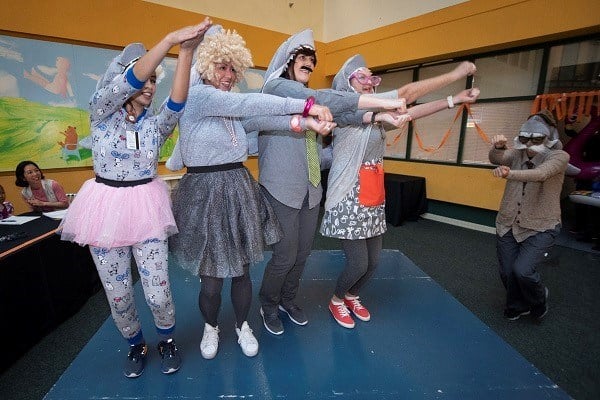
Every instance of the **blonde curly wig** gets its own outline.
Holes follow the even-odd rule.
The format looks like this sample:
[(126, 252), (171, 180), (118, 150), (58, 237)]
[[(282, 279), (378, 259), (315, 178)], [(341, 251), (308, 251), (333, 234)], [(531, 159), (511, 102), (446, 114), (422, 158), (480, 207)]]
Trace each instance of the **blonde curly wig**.
[(226, 30), (220, 30), (220, 32), (212, 35), (205, 36), (202, 42), (198, 47), (197, 52), (197, 59), (195, 67), (202, 79), (212, 81), (216, 79), (215, 64), (220, 63), (231, 63), (235, 71), (236, 79), (235, 83), (240, 82), (243, 78), (245, 70), (253, 65), (252, 58), (250, 51), (246, 48), (244, 39), (235, 31)]

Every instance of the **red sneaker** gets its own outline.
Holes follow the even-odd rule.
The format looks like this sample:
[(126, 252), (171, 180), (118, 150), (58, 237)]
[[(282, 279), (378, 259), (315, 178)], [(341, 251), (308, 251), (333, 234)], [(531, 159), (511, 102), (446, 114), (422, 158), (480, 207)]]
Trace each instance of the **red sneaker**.
[(351, 316), (349, 311), (344, 304), (335, 304), (330, 300), (329, 307), (330, 311), (337, 323), (344, 327), (349, 329), (354, 328), (355, 324)]
[(345, 297), (344, 302), (348, 309), (358, 318), (363, 321), (370, 321), (370, 314), (368, 310), (363, 306), (359, 300), (359, 296), (352, 298)]

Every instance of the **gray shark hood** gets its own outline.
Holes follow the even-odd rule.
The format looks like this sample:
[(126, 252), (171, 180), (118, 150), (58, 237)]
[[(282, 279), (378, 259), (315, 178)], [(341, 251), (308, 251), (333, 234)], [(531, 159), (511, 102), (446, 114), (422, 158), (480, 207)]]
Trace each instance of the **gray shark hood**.
[(361, 55), (357, 54), (349, 58), (342, 66), (335, 76), (332, 83), (333, 90), (354, 92), (354, 90), (351, 86), (349, 80), (350, 76), (360, 68), (368, 68), (364, 59)]
[(120, 53), (112, 60), (102, 78), (97, 82), (96, 91), (105, 86), (110, 82), (118, 75), (122, 74), (129, 65), (137, 60), (145, 54), (146, 50), (143, 44), (139, 43), (131, 43), (125, 47), (121, 53)]
[(304, 47), (314, 50), (315, 48), (312, 29), (306, 29), (292, 36), (281, 44), (271, 60), (265, 74), (265, 80), (263, 85), (263, 89), (268, 82), (281, 76), (284, 71), (286, 70), (288, 62), (293, 58), (297, 50)]

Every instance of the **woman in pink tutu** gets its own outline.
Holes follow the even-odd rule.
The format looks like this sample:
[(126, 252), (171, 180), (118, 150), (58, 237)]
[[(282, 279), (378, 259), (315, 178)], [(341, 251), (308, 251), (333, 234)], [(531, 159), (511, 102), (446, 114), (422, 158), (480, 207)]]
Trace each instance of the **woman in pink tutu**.
[[(135, 257), (147, 303), (152, 311), (159, 339), (158, 350), (161, 357), (161, 371), (166, 374), (178, 371), (181, 361), (173, 337), (175, 326), (175, 311), (168, 278), (168, 237), (178, 231), (171, 211), (169, 193), (165, 183), (156, 175), (160, 147), (176, 126), (187, 99), (189, 76), (193, 53), (211, 22), (207, 17), (202, 23), (169, 33), (147, 53), (142, 43), (129, 44), (112, 62), (98, 84), (90, 102), (91, 144), (96, 178), (85, 182), (72, 204), (62, 224), (62, 239), (76, 242), (89, 247), (110, 305), (112, 315), (117, 327), (130, 346), (124, 369), (125, 376), (132, 378), (139, 376), (143, 371), (148, 350), (141, 328), (133, 296), (133, 285), (131, 275), (131, 256)], [(160, 73), (160, 63), (170, 49), (179, 44), (180, 48), (171, 94), (156, 113), (149, 108), (155, 94), (157, 77)]]

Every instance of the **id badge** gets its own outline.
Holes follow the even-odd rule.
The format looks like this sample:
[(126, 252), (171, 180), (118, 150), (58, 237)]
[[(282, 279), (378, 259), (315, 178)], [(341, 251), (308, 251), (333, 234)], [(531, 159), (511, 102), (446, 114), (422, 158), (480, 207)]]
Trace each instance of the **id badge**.
[(132, 131), (128, 130), (127, 132), (126, 130), (126, 143), (127, 149), (134, 150), (139, 150), (139, 136), (137, 131)]

